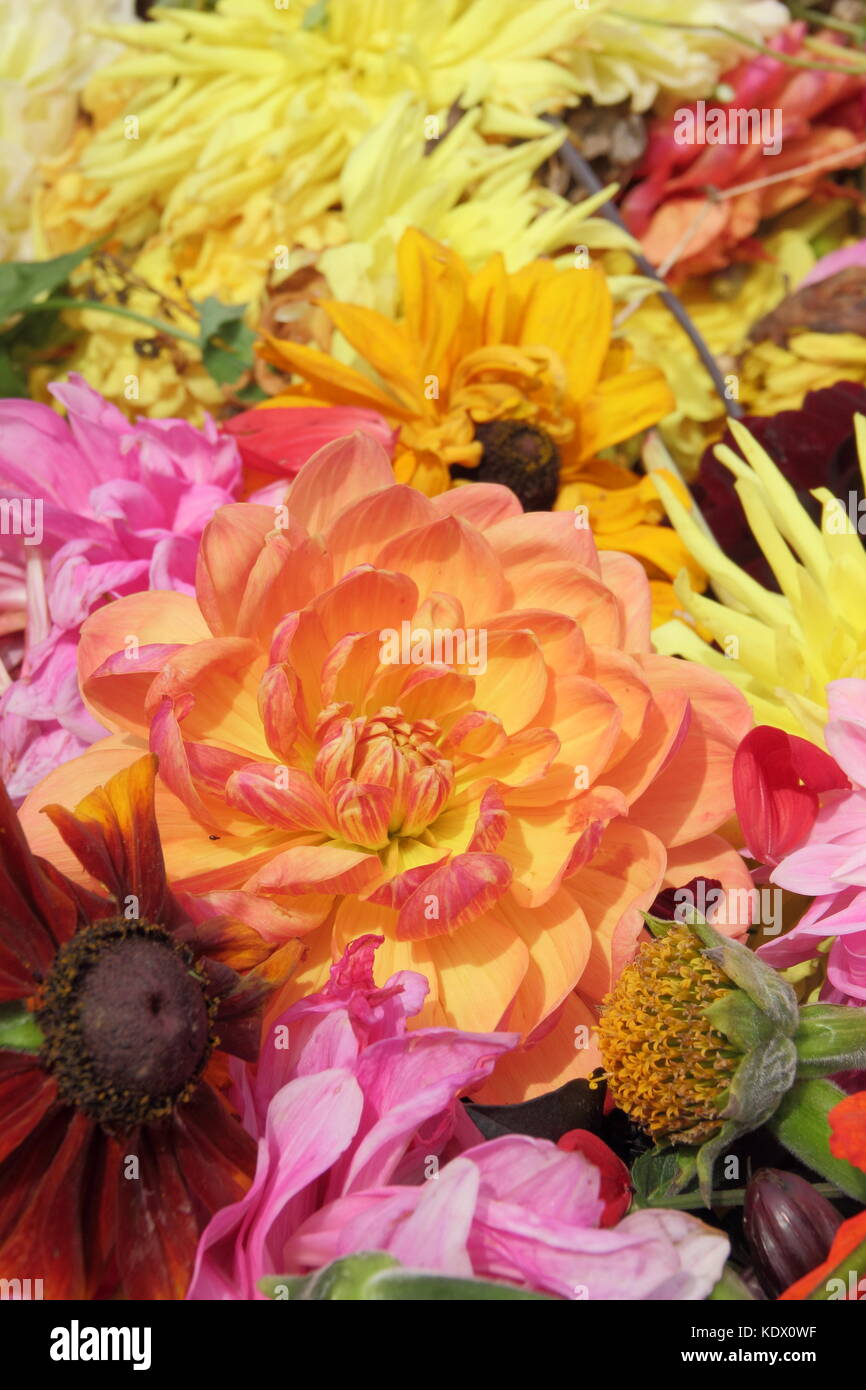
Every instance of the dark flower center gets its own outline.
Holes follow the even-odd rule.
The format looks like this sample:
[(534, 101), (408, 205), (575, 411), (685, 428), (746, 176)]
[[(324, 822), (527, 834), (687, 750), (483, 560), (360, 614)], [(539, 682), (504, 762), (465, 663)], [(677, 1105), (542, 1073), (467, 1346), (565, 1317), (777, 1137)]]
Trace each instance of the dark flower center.
[(484, 451), (477, 467), (453, 466), (451, 475), (477, 482), (492, 482), (506, 485), (518, 496), (526, 511), (550, 510), (556, 498), (559, 484), (560, 457), (556, 444), (546, 431), (523, 421), (505, 419), (475, 425), (475, 436)]
[(190, 1097), (216, 1041), (212, 1026), (215, 1003), (205, 992), (206, 982), (195, 973), (192, 955), (163, 928), (142, 922), (113, 919), (81, 930), (61, 948), (44, 987), (38, 1018), (45, 1040), (43, 1062), (56, 1079), (61, 1097), (115, 1134), (164, 1116)]

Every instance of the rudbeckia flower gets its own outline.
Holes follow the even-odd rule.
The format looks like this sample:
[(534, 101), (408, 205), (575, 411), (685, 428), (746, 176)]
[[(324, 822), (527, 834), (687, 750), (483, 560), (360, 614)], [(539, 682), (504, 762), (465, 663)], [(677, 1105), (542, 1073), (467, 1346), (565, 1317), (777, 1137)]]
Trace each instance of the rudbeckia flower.
[[(505, 483), (530, 510), (553, 507), (580, 507), (600, 547), (638, 555), (658, 583), (690, 561), (671, 530), (651, 524), (662, 516), (654, 484), (595, 456), (656, 422), (674, 403), (658, 369), (632, 365), (629, 346), (613, 339), (611, 294), (599, 267), (561, 269), (541, 259), (510, 275), (498, 254), (474, 274), (452, 250), (410, 227), (400, 241), (397, 256), (404, 317), (394, 320), (362, 306), (327, 300), (321, 304), (334, 326), (376, 373), (376, 380), (305, 344), (269, 338), (260, 350), (267, 361), (304, 378), (256, 409), (331, 403), (377, 410), (397, 429), (395, 476), (432, 496), (459, 480)], [(691, 566), (696, 584), (703, 582), (699, 567)], [(661, 616), (673, 607), (661, 601)]]
[[(736, 565), (679, 502), (660, 474), (655, 480), (672, 523), (689, 550), (709, 576), (716, 598), (695, 594), (684, 573), (674, 585), (684, 609), (713, 636), (713, 646), (678, 618), (654, 630), (657, 650), (677, 654), (726, 674), (748, 697), (758, 721), (821, 744), (827, 713), (827, 685), (834, 679), (863, 674), (862, 614), (866, 596), (866, 555), (858, 529), (863, 524), (859, 512), (849, 517), (850, 497), (836, 498), (824, 487), (812, 490), (822, 507), (821, 527), (811, 520), (788, 482), (762, 447), (737, 420), (728, 424), (743, 457), (722, 444), (715, 455), (730, 470), (750, 528), (777, 581), (778, 593), (765, 588)], [(855, 423), (861, 470), (866, 488), (866, 418), (857, 415)]]
[(0, 1050), (0, 1269), (5, 1276), (38, 1270), (46, 1298), (78, 1300), (117, 1292), (128, 1298), (178, 1298), (185, 1292), (200, 1231), (218, 1207), (239, 1200), (255, 1165), (255, 1146), (222, 1094), (227, 1058), (256, 1058), (263, 1000), (289, 972), (299, 949), (292, 943), (275, 953), (251, 923), (261, 915), (261, 905), (235, 894), (231, 906), (173, 894), (168, 888), (153, 810), (154, 760), (146, 756), (92, 792), (71, 813), (56, 804), (45, 809), (92, 887), (85, 889), (30, 853), (10, 801), (0, 787), (0, 864), (4, 899), (0, 930), (0, 1001), (22, 1004), (21, 1036)]
[(283, 910), (283, 935), (303, 935), (311, 953), (297, 989), (317, 989), (347, 943), (372, 930), (387, 938), (378, 958), (383, 978), (402, 967), (422, 970), (431, 984), (423, 1021), (487, 1033), (505, 1023), (538, 1045), (506, 1062), (505, 1099), (592, 1069), (592, 1048), (574, 1049), (574, 1027), (592, 1023), (591, 1009), (634, 950), (645, 909), (663, 884), (688, 882), (698, 869), (731, 884), (750, 883), (741, 860), (715, 832), (732, 810), (731, 763), (736, 744), (751, 722), (745, 702), (726, 680), (650, 652), (648, 584), (640, 565), (625, 555), (601, 554), (569, 515), (526, 515), (507, 488), (479, 484), (430, 498), (394, 481), (390, 459), (374, 441), (359, 435), (323, 448), (297, 475), (283, 509), (241, 504), (221, 509), (203, 535), (195, 596), (148, 592), (119, 600), (91, 615), (80, 641), (80, 678), (88, 707), (117, 735), (47, 777), (21, 812), (39, 852), (63, 853), (35, 810), (101, 768), (124, 766), (148, 740), (161, 759), (158, 815), (171, 879), (187, 891), (242, 889), (262, 895)]
[(326, 301), (322, 305), (334, 325), (377, 374), (382, 386), (324, 353), (298, 343), (268, 338), (261, 350), (266, 360), (304, 378), (258, 409), (295, 404), (356, 404), (380, 412), (399, 429), (395, 461), (396, 477), (433, 496), (450, 486), (453, 467), (474, 480), (509, 484), (533, 511), (551, 507), (560, 483), (575, 480), (600, 451), (655, 423), (673, 403), (659, 371), (652, 367), (631, 367), (628, 348), (612, 341), (612, 300), (602, 271), (596, 266), (562, 271), (542, 259), (509, 276), (499, 254), (473, 275), (457, 254), (410, 227), (399, 242), (397, 260), (404, 317), (396, 322), (362, 306)]
[[(478, 1035), (438, 1027), (406, 1032), (406, 1022), (421, 1006), (427, 982), (415, 972), (401, 972), (375, 987), (372, 966), (378, 938), (366, 936), (349, 947), (322, 991), (289, 1009), (274, 1022), (261, 1063), (252, 1076), (233, 1068), (245, 1125), (259, 1143), (255, 1182), (244, 1198), (216, 1215), (201, 1238), (190, 1299), (261, 1299), (260, 1280), (270, 1275), (300, 1275), (363, 1249), (390, 1253), (414, 1270), (502, 1281), (562, 1298), (615, 1299), (701, 1299), (722, 1275), (728, 1239), (685, 1213), (646, 1209), (618, 1219), (629, 1174), (597, 1137), (580, 1146), (514, 1135), (484, 1142), (456, 1102), (461, 1090), (476, 1083), (517, 1039), (507, 1034)], [(610, 1192), (610, 1167), (622, 1174)]]

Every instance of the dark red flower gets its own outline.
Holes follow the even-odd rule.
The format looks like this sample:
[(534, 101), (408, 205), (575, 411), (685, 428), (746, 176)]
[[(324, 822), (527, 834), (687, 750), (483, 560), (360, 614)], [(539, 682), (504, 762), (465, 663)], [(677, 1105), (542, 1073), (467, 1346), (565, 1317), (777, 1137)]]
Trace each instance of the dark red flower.
[(210, 915), (201, 900), (176, 898), (168, 887), (153, 807), (156, 758), (144, 757), (83, 799), (73, 814), (56, 805), (44, 808), (91, 878), (105, 887), (107, 896), (74, 884), (45, 861), (32, 856), (6, 791), (0, 785), (0, 1004), (25, 1004), (43, 1039), (38, 1051), (0, 1049), (0, 1278), (39, 1278), (49, 1299), (84, 1299), (115, 1292), (134, 1299), (181, 1298), (185, 1292), (199, 1235), (214, 1212), (244, 1194), (255, 1164), (255, 1144), (229, 1108), (220, 1088), (227, 1053), (249, 1061), (257, 1057), (262, 1007), (269, 991), (289, 976), (301, 950), (295, 941), (277, 950), (237, 920)]
[(733, 788), (737, 813), (750, 856), (771, 868), (803, 842), (813, 826), (819, 807), (819, 794), (834, 789), (850, 788), (850, 782), (831, 756), (808, 741), (768, 726), (759, 726), (748, 733), (739, 744), (733, 763)]
[[(812, 488), (826, 487), (846, 505), (849, 491), (860, 492), (861, 485), (854, 431), (854, 414), (866, 412), (866, 388), (857, 382), (843, 382), (807, 394), (800, 409), (783, 411), (773, 416), (746, 416), (742, 422), (760, 443), (798, 494), (798, 499), (816, 523), (820, 524), (822, 506), (809, 494)], [(715, 458), (714, 445), (705, 450), (693, 488), (694, 498), (722, 550), (731, 560), (766, 587), (778, 592), (777, 582), (747, 522), (729, 470)], [(721, 441), (738, 450), (728, 429)]]

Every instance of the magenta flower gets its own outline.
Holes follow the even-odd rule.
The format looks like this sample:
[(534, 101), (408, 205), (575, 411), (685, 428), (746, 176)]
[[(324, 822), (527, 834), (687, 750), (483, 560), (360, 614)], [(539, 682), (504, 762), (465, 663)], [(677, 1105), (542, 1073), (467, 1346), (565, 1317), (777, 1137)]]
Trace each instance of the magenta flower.
[(380, 937), (367, 936), (352, 942), (324, 990), (289, 1008), (271, 1027), (257, 1068), (234, 1068), (238, 1107), (245, 1125), (259, 1142), (254, 1184), (242, 1200), (216, 1214), (201, 1237), (189, 1299), (256, 1299), (263, 1275), (307, 1273), (347, 1254), (373, 1250), (389, 1253), (408, 1267), (459, 1277), (482, 1276), (566, 1298), (615, 1299), (700, 1299), (708, 1294), (721, 1274), (728, 1248), (726, 1237), (683, 1212), (641, 1210), (606, 1228), (610, 1194), (601, 1168), (582, 1153), (516, 1134), (483, 1143), (457, 1098), (480, 1083), (517, 1040), (516, 1034), (467, 1034), (443, 1027), (406, 1031), (406, 1020), (421, 1009), (428, 982), (415, 972), (400, 972), (376, 989), (371, 968)]
[(772, 874), (771, 881), (786, 889), (813, 897), (814, 901), (794, 930), (760, 948), (759, 954), (780, 970), (816, 956), (821, 942), (833, 937), (827, 961), (827, 976), (821, 997), (828, 1002), (858, 1004), (866, 1003), (866, 679), (841, 679), (828, 684), (829, 717), (825, 732), (827, 748), (852, 786), (822, 792), (820, 806), (808, 835), (794, 852), (782, 859)]
[[(218, 508), (237, 499), (242, 488), (242, 460), (235, 440), (221, 433), (209, 418), (201, 431), (182, 420), (140, 420), (134, 425), (75, 374), (48, 389), (67, 410), (67, 420), (46, 405), (18, 399), (0, 400), (0, 496), (3, 500), (0, 576), (0, 690), (0, 772), (14, 801), (19, 801), (50, 770), (78, 754), (106, 732), (87, 711), (78, 692), (76, 649), (80, 625), (104, 601), (152, 588), (194, 594), (196, 560), (202, 531)], [(355, 411), (319, 410), (315, 428), (296, 430), (293, 440), (293, 459), (354, 428)], [(276, 500), (291, 470), (285, 469), (282, 484), (278, 477), (252, 498), (263, 501)]]

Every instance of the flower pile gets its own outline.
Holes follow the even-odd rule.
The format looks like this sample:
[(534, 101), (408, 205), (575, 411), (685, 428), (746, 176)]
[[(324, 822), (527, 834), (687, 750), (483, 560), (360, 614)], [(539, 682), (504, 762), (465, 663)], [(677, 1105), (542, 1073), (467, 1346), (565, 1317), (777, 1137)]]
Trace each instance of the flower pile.
[[(25, 16), (0, 6), (7, 69), (0, 94), (0, 1105), (0, 1297), (96, 1302), (593, 1301), (709, 1303), (699, 1330), (742, 1331), (773, 1303), (866, 1297), (866, 368), (866, 5), (765, 0), (626, 0), (183, 0), (163, 6), (37, 0)], [(141, 1330), (75, 1326), (51, 1358), (109, 1359)], [(234, 1346), (229, 1308), (219, 1354)]]

